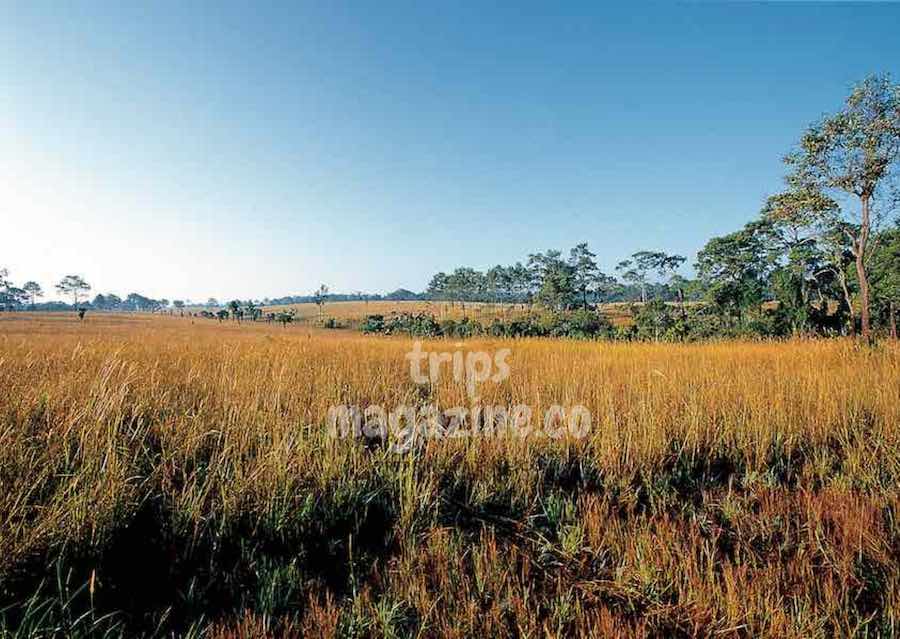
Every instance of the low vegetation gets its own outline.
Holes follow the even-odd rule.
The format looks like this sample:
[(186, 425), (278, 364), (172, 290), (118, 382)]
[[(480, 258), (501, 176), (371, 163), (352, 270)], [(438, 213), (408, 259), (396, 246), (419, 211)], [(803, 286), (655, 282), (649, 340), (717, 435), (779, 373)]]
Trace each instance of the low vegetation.
[[(774, 343), (638, 344), (475, 337), (460, 346), (467, 352), (509, 348), (510, 376), (479, 388), (483, 404), (528, 404), (540, 415), (551, 405), (582, 404), (592, 413), (592, 426), (586, 438), (476, 437), (423, 440), (404, 453), (360, 439), (330, 437), (326, 418), (331, 405), (472, 405), (465, 383), (447, 375), (422, 387), (409, 377), (409, 339), (363, 336), (349, 331), (287, 330), (261, 323), (190, 322), (180, 318), (96, 315), (80, 323), (70, 316), (0, 320), (0, 610), (0, 635), (243, 636), (778, 636), (811, 637), (890, 635), (900, 614), (900, 351), (894, 342), (870, 347), (845, 339)], [(426, 350), (443, 351), (449, 342), (424, 340)]]

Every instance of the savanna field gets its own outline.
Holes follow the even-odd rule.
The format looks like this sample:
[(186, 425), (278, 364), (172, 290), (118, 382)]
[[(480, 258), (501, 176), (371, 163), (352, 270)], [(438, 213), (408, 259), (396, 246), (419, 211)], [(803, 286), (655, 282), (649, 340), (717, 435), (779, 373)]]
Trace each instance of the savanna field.
[(666, 344), (534, 339), (430, 340), (421, 345), (428, 352), (495, 352), (508, 348), (509, 377), (479, 384), (480, 401), (487, 405), (527, 405), (539, 416), (553, 405), (586, 407), (592, 424), (585, 437), (495, 434), (422, 439), (400, 452), (387, 441), (333, 437), (326, 420), (330, 406), (471, 406), (466, 384), (446, 371), (432, 383), (420, 385), (410, 375), (411, 340), (302, 326), (119, 314), (86, 316), (17, 313), (0, 319), (0, 636), (395, 637), (894, 636), (900, 627), (900, 346), (888, 340), (869, 347), (851, 339)]

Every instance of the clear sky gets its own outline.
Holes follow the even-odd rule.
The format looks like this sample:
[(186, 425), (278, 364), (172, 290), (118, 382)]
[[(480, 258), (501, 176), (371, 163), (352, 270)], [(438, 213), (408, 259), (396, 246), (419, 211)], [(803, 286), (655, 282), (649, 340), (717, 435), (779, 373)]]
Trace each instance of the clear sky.
[(693, 256), (709, 237), (736, 229), (757, 213), (764, 198), (781, 187), (781, 158), (811, 121), (838, 108), (850, 85), (873, 71), (900, 77), (900, 5), (702, 4), (605, 7), (602, 3), (474, 3), (202, 2), (95, 3), (0, 0), (0, 259), (17, 283), (36, 278), (47, 289), (65, 273), (83, 274), (97, 291), (171, 298), (252, 298), (308, 293), (323, 282), (334, 291), (423, 289), (431, 273), (465, 264), (480, 268), (524, 258), (526, 253), (588, 241), (606, 268), (638, 249), (658, 249)]

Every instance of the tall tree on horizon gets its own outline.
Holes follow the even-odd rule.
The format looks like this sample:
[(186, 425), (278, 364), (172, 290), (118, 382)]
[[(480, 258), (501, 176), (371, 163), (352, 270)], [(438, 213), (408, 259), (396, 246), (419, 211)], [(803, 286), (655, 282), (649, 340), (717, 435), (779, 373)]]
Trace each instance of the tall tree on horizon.
[(35, 308), (36, 298), (44, 296), (43, 290), (40, 284), (34, 281), (29, 281), (24, 284), (22, 288), (29, 296), (31, 300), (31, 307)]
[(321, 317), (323, 313), (326, 300), (329, 290), (327, 286), (322, 283), (319, 288), (313, 293), (313, 297), (314, 301), (318, 308), (319, 317)]
[(642, 304), (647, 302), (647, 286), (650, 273), (655, 272), (662, 277), (669, 273), (673, 274), (686, 259), (679, 255), (669, 255), (660, 251), (638, 251), (625, 260), (618, 263), (615, 269), (620, 272), (623, 280), (629, 283), (640, 287)]
[(55, 287), (60, 294), (71, 295), (73, 299), (73, 306), (77, 307), (79, 298), (82, 293), (86, 293), (91, 290), (91, 286), (80, 275), (66, 275)]
[[(796, 189), (817, 191), (837, 199), (849, 200), (840, 210), (840, 220), (849, 223), (842, 226), (842, 232), (847, 233), (854, 259), (860, 296), (861, 331), (864, 338), (870, 338), (870, 290), (867, 263), (871, 253), (870, 238), (884, 218), (893, 211), (897, 196), (898, 166), (900, 162), (900, 85), (894, 85), (887, 75), (868, 77), (853, 88), (841, 110), (811, 126), (802, 137), (797, 148), (784, 158), (791, 171), (787, 178), (788, 183)], [(858, 203), (859, 211), (851, 210), (851, 203)]]
[(581, 297), (583, 308), (586, 309), (588, 302), (588, 292), (592, 284), (595, 280), (599, 271), (598, 267), (595, 260), (596, 256), (589, 248), (587, 243), (580, 243), (570, 250), (569, 263), (572, 275), (572, 284)]

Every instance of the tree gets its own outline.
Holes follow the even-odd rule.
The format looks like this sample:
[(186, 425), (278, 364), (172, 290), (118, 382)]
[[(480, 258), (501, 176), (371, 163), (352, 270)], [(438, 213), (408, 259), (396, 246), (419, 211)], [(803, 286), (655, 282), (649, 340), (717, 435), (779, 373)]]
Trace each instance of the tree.
[(573, 269), (571, 265), (562, 259), (560, 251), (554, 250), (549, 250), (544, 253), (537, 253), (529, 256), (528, 265), (532, 275), (532, 280), (536, 285), (536, 293), (535, 300), (547, 307), (559, 310), (567, 308), (571, 305), (575, 294)]
[(318, 308), (318, 313), (320, 317), (322, 316), (327, 296), (329, 292), (328, 287), (323, 284), (313, 293), (314, 301)]
[(480, 272), (468, 267), (460, 267), (443, 279), (443, 295), (451, 300), (451, 306), (454, 301), (460, 302), (464, 309), (466, 301), (481, 299), (487, 289), (484, 275)]
[(24, 284), (22, 288), (30, 297), (32, 310), (35, 306), (36, 302), (36, 298), (43, 297), (44, 293), (40, 284), (34, 281), (29, 281)]
[(850, 205), (841, 207), (840, 217), (851, 224), (842, 227), (848, 232), (855, 265), (860, 297), (861, 328), (864, 338), (870, 338), (870, 290), (867, 266), (870, 250), (869, 240), (882, 218), (892, 210), (900, 158), (900, 85), (894, 85), (887, 76), (871, 76), (854, 87), (841, 111), (811, 126), (801, 138), (798, 148), (784, 159), (791, 170), (787, 183), (800, 190), (814, 190), (858, 203), (858, 212), (850, 210)]
[(635, 253), (628, 259), (622, 261), (616, 266), (616, 270), (620, 272), (622, 279), (629, 283), (640, 287), (642, 304), (647, 302), (647, 286), (649, 274), (655, 272), (662, 277), (668, 274), (673, 274), (681, 264), (685, 261), (684, 257), (677, 255), (669, 255), (663, 252), (655, 251), (640, 251)]
[[(159, 308), (159, 302), (137, 293), (130, 293), (122, 304), (126, 310), (145, 312), (151, 312)], [(109, 295), (107, 300), (114, 296)]]
[(243, 318), (243, 312), (241, 308), (241, 304), (239, 300), (232, 300), (228, 303), (227, 307), (230, 312), (233, 319), (239, 321)]
[(569, 265), (571, 269), (572, 277), (572, 284), (581, 297), (583, 308), (587, 309), (588, 292), (592, 284), (594, 283), (599, 272), (595, 259), (596, 255), (588, 249), (588, 243), (580, 243), (570, 250)]
[(848, 223), (839, 223), (820, 238), (819, 246), (825, 259), (819, 276), (829, 274), (837, 283), (841, 293), (843, 305), (849, 319), (848, 325), (851, 334), (855, 332), (856, 323), (850, 274), (855, 265), (855, 259), (852, 252), (850, 238), (853, 234), (852, 230), (846, 230), (842, 227)]
[(290, 309), (286, 311), (281, 311), (276, 315), (275, 319), (282, 324), (284, 328), (287, 324), (293, 322), (295, 317), (295, 313), (294, 309)]
[(617, 264), (616, 270), (620, 272), (623, 280), (632, 285), (639, 286), (641, 294), (641, 303), (647, 303), (647, 295), (646, 290), (649, 272), (655, 270), (661, 253), (646, 251), (640, 251), (633, 254), (630, 259), (623, 260)]
[(823, 291), (836, 273), (835, 267), (828, 263), (829, 254), (823, 249), (835, 226), (838, 207), (835, 201), (816, 190), (808, 189), (791, 190), (769, 197), (761, 212), (760, 220), (754, 225), (754, 230), (765, 244), (772, 261), (782, 265), (774, 270), (772, 283), (781, 311), (789, 317), (794, 333), (807, 330), (813, 309), (813, 293), (817, 294), (819, 304), (825, 306)]
[(73, 300), (73, 306), (77, 307), (80, 294), (91, 291), (91, 287), (80, 275), (67, 275), (55, 287), (60, 294), (67, 295), (71, 295)]
[(875, 306), (880, 316), (885, 317), (892, 338), (897, 339), (897, 314), (900, 309), (900, 226), (880, 233), (877, 246), (872, 255), (871, 262), (871, 281)]
[(508, 268), (511, 294), (514, 299), (521, 300), (527, 300), (532, 286), (532, 279), (530, 270), (520, 262), (518, 262)]
[(436, 300), (445, 298), (447, 294), (448, 284), (448, 275), (442, 272), (439, 272), (432, 277), (428, 285), (426, 292), (431, 299)]
[(498, 303), (500, 298), (505, 296), (508, 291), (508, 283), (509, 281), (507, 271), (502, 265), (496, 265), (487, 271), (485, 275), (485, 280), (486, 288), (490, 296), (491, 300), (494, 304)]
[(684, 256), (674, 254), (670, 255), (663, 253), (657, 253), (657, 257), (655, 265), (657, 273), (660, 277), (670, 279), (675, 276), (677, 271), (686, 260)]
[(185, 303), (183, 300), (175, 299), (177, 300), (173, 300), (172, 305), (175, 309), (181, 310), (185, 308)]
[(123, 304), (123, 300), (116, 294), (108, 293), (105, 297), (106, 306), (107, 310), (119, 310)]
[(634, 260), (626, 259), (617, 263), (615, 269), (620, 275), (623, 281), (630, 285), (639, 287), (641, 294), (641, 301), (646, 303), (645, 280), (646, 274), (635, 268)]
[(744, 311), (749, 307), (760, 304), (763, 298), (764, 286), (771, 266), (765, 247), (753, 225), (749, 224), (742, 230), (720, 237), (713, 238), (698, 252), (696, 268), (706, 287), (708, 300), (726, 316), (737, 316), (739, 321), (743, 321)]
[(0, 269), (0, 308), (5, 308), (10, 310), (23, 304), (28, 298), (28, 294), (24, 289), (13, 286), (11, 282), (8, 278), (8, 271), (5, 269)]
[(262, 313), (262, 309), (257, 306), (253, 301), (248, 301), (245, 306), (245, 311), (252, 321), (257, 321), (261, 317)]
[(610, 297), (618, 293), (621, 289), (621, 285), (615, 277), (606, 274), (598, 270), (592, 283), (595, 295), (597, 299), (598, 303), (603, 303), (609, 300)]
[(212, 308), (216, 308), (220, 306), (219, 302), (216, 298), (212, 297), (209, 297), (205, 305)]

